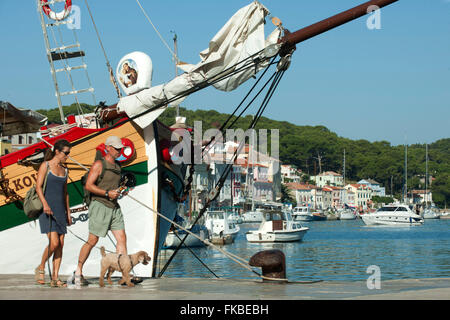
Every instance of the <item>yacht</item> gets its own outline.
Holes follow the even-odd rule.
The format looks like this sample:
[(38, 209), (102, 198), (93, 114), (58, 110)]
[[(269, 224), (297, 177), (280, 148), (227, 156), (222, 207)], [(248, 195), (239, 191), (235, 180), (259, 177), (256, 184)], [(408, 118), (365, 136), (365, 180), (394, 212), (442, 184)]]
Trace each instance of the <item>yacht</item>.
[(424, 221), (422, 217), (413, 212), (407, 205), (401, 204), (391, 204), (386, 206), (382, 207), (375, 212), (365, 214), (361, 216), (363, 221), (367, 225), (378, 225), (401, 226), (422, 225)]
[(292, 216), (293, 220), (298, 221), (311, 221), (313, 220), (313, 216), (311, 212), (310, 211), (308, 206), (303, 206), (299, 207), (295, 207), (292, 212)]
[(219, 210), (217, 211), (207, 211), (205, 219), (205, 225), (210, 235), (210, 239), (213, 244), (228, 244), (233, 242), (236, 236), (240, 230), (240, 227), (229, 219), (228, 214), (224, 211)]
[(268, 242), (288, 242), (301, 241), (309, 228), (303, 227), (300, 223), (293, 220), (291, 214), (286, 211), (266, 211), (262, 216), (263, 220), (257, 230), (251, 230), (246, 233), (247, 242), (257, 243)]

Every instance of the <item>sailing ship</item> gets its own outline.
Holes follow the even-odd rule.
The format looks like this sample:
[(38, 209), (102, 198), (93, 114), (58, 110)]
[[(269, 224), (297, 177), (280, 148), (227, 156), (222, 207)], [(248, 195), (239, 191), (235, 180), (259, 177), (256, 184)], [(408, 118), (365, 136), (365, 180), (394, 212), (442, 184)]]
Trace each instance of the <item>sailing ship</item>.
[[(211, 41), (209, 47), (201, 53), (202, 60), (196, 65), (183, 64), (179, 66), (185, 72), (166, 84), (151, 86), (152, 61), (145, 53), (133, 52), (119, 61), (115, 77), (107, 59), (110, 75), (119, 97), (118, 103), (112, 106), (98, 105), (94, 120), (87, 124), (72, 117), (64, 117), (60, 96), (93, 91), (92, 87), (60, 93), (55, 76), (57, 72), (70, 72), (74, 67), (55, 68), (55, 62), (84, 57), (84, 51), (68, 51), (78, 45), (51, 48), (46, 30), (66, 23), (72, 6), (72, 0), (66, 0), (64, 10), (56, 14), (51, 8), (55, 1), (37, 0), (37, 4), (61, 115), (62, 126), (50, 129), (42, 126), (43, 140), (21, 150), (0, 157), (0, 249), (2, 256), (0, 263), (0, 274), (32, 274), (47, 241), (23, 212), (22, 202), (25, 195), (36, 181), (37, 170), (43, 159), (45, 151), (59, 139), (66, 139), (72, 144), (71, 157), (67, 165), (69, 169), (68, 187), (73, 224), (65, 238), (64, 259), (60, 274), (70, 274), (75, 268), (82, 243), (88, 237), (87, 208), (83, 202), (83, 190), (80, 180), (94, 160), (97, 152), (104, 152), (102, 145), (109, 135), (119, 136), (127, 147), (123, 151), (121, 159), (124, 171), (133, 174), (136, 182), (133, 190), (119, 201), (124, 215), (129, 253), (145, 249), (153, 260), (147, 266), (139, 265), (133, 269), (138, 275), (156, 277), (158, 256), (177, 211), (178, 204), (184, 201), (190, 186), (189, 177), (192, 171), (188, 163), (174, 161), (180, 154), (175, 155), (172, 140), (180, 140), (181, 134), (156, 120), (169, 107), (179, 105), (187, 96), (210, 86), (223, 91), (232, 91), (261, 71), (261, 78), (271, 66), (277, 66), (273, 76), (268, 80), (273, 81), (252, 125), (254, 127), (266, 107), (284, 73), (288, 69), (296, 44), (367, 14), (370, 6), (375, 5), (381, 8), (398, 0), (373, 0), (313, 25), (291, 33), (278, 22), (267, 38), (264, 32), (265, 19), (269, 12), (261, 3), (255, 1), (238, 11), (217, 34)], [(98, 276), (101, 255), (99, 251), (93, 251), (84, 268), (85, 276)], [(114, 241), (108, 237), (99, 240), (98, 247), (103, 246), (108, 250), (115, 251)], [(215, 198), (223, 184), (222, 178), (209, 197), (205, 210)], [(120, 89), (127, 95), (122, 97)], [(76, 68), (84, 69), (85, 64)]]

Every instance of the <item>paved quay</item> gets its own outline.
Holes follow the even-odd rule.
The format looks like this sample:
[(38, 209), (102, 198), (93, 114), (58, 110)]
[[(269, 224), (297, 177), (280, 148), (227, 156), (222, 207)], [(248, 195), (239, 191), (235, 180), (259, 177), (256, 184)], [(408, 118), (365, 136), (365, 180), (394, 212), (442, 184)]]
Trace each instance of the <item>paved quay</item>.
[(88, 279), (92, 285), (80, 289), (58, 288), (51, 288), (47, 285), (43, 286), (34, 284), (34, 275), (0, 275), (0, 300), (450, 300), (450, 278), (389, 280), (381, 281), (381, 288), (369, 290), (366, 281), (343, 282), (339, 281), (327, 281), (315, 283), (264, 283), (260, 281), (248, 279), (215, 279), (193, 278), (147, 278), (140, 284), (132, 288), (117, 285), (117, 277), (112, 286), (108, 285), (104, 288), (98, 287), (98, 279)]

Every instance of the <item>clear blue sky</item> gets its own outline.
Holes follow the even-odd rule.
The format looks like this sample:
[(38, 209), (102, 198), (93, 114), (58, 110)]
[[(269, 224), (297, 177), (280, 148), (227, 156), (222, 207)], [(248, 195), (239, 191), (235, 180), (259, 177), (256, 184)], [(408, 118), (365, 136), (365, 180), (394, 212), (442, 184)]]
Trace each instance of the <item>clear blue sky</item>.
[[(406, 143), (430, 143), (442, 138), (450, 138), (450, 0), (402, 0), (381, 10), (381, 30), (368, 30), (364, 17), (300, 44), (297, 48), (292, 64), (265, 114), (269, 118), (288, 121), (300, 125), (324, 125), (342, 137), (375, 141), (386, 140), (394, 145)], [(0, 1), (0, 58), (2, 65), (0, 76), (0, 100), (6, 100), (19, 107), (35, 109), (56, 107), (53, 85), (45, 53), (42, 33), (34, 0)], [(194, 0), (190, 1), (172, 0), (159, 1), (139, 0), (168, 43), (172, 44), (172, 30), (176, 31), (179, 39), (179, 53), (181, 60), (194, 64), (199, 61), (198, 53), (207, 47), (209, 41), (214, 35), (238, 9), (248, 4), (251, 0)], [(145, 18), (134, 0), (121, 1), (89, 0), (90, 5), (114, 71), (120, 58), (131, 51), (143, 51), (150, 55), (154, 63), (153, 80), (154, 85), (170, 80), (174, 75), (174, 67), (169, 53)], [(282, 20), (285, 27), (293, 31), (364, 2), (364, 0), (267, 0), (261, 2), (276, 16)], [(110, 104), (117, 103), (115, 92), (108, 79), (104, 60), (83, 0), (73, 0), (81, 9), (81, 29), (76, 31), (82, 47), (87, 53), (87, 62), (97, 101), (105, 100)], [(185, 100), (183, 106), (190, 109), (215, 109), (221, 112), (231, 112), (243, 96), (244, 88), (233, 93), (224, 93), (211, 89), (197, 93)], [(90, 96), (84, 95), (81, 102), (92, 103)], [(266, 33), (272, 31), (272, 23), (267, 23)], [(74, 100), (63, 100), (63, 104), (70, 104)]]

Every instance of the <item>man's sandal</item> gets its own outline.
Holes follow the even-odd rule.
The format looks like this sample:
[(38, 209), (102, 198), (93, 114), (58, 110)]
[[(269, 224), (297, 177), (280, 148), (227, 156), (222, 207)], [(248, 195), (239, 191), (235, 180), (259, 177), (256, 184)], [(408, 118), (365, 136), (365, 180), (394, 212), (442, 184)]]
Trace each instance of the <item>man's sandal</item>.
[(44, 269), (40, 270), (38, 266), (35, 270), (35, 279), (36, 283), (41, 285), (45, 285), (45, 271)]
[(51, 287), (56, 287), (63, 288), (67, 287), (67, 284), (59, 279), (55, 280), (52, 280), (50, 284)]

